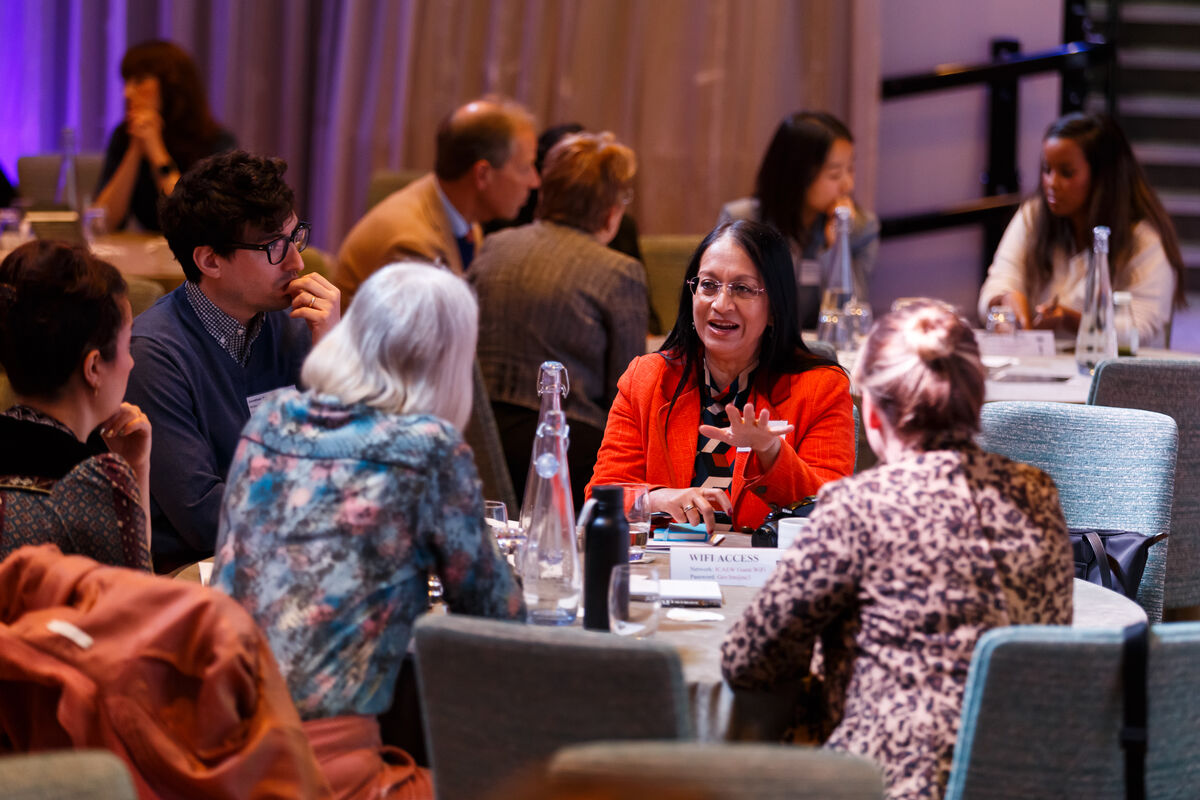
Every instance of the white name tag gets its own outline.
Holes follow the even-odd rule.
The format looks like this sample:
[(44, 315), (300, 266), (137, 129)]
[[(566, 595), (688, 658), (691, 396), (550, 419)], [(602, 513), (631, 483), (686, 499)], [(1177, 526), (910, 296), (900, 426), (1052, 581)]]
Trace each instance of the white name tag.
[(277, 392), (296, 388), (292, 385), (272, 390), (247, 397), (246, 400), (250, 414), (253, 415), (259, 406), (267, 399)]
[(1054, 333), (1048, 330), (1021, 330), (1014, 333), (999, 334), (976, 330), (975, 334), (981, 356), (1041, 357), (1054, 357), (1056, 353)]
[(714, 580), (719, 584), (736, 586), (761, 587), (774, 570), (777, 562), (785, 551), (777, 548), (734, 548), (723, 547), (712, 549), (678, 548), (670, 551), (670, 574), (672, 580)]
[(806, 286), (819, 286), (821, 282), (822, 265), (818, 261), (811, 259), (803, 259), (800, 264), (800, 284)]

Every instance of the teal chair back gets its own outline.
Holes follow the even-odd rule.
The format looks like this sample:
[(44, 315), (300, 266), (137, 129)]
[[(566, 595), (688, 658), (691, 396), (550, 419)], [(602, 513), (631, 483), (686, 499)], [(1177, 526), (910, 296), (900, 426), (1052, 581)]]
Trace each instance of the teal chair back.
[[(982, 409), (979, 445), (985, 449), (1038, 467), (1049, 474), (1057, 486), (1066, 521), (1070, 527), (1120, 529), (1153, 536), (1170, 531), (1177, 442), (1176, 424), (1169, 416), (1147, 411), (1061, 403), (1012, 401), (987, 403)], [(1170, 539), (1152, 546), (1137, 597), (1152, 623), (1161, 620), (1166, 559)]]
[(1177, 425), (1179, 438), (1176, 462), (1175, 487), (1164, 589), (1164, 605), (1167, 612), (1185, 610), (1190, 619), (1199, 619), (1200, 605), (1200, 360), (1166, 360), (1139, 358), (1123, 358), (1102, 362), (1097, 368), (1088, 399), (1089, 404), (1155, 411), (1172, 417)]
[[(1087, 798), (1091, 800), (1124, 799), (1124, 754), (1119, 740), (1123, 723), (1122, 631), (1114, 629), (1081, 629), (1053, 626), (1013, 626), (990, 630), (979, 639), (969, 672), (946, 800), (975, 800), (1023, 797)], [(1200, 724), (1200, 670), (1200, 623), (1160, 624), (1152, 628), (1148, 666), (1146, 788), (1147, 798), (1200, 798)]]

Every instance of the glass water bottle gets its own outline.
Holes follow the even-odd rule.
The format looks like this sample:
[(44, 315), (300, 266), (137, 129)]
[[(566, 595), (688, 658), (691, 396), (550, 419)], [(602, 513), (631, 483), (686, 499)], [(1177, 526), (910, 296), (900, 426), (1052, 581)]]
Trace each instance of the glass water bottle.
[(842, 313), (846, 304), (853, 297), (853, 283), (849, 237), (852, 211), (849, 207), (839, 206), (834, 210), (835, 220), (835, 238), (828, 269), (826, 273), (819, 312), (817, 333), (819, 341), (831, 344), (838, 350), (848, 349), (850, 338), (849, 326)]
[(541, 408), (520, 522), (527, 538), (521, 558), (521, 571), (529, 621), (536, 624), (568, 625), (574, 622), (577, 615), (582, 583), (579, 555), (576, 548), (574, 507), (567, 459), (570, 431), (560, 405), (568, 387), (565, 367), (560, 362), (548, 361), (541, 366), (538, 391), (541, 396)]
[(1117, 356), (1117, 337), (1108, 256), (1110, 229), (1104, 226), (1096, 226), (1093, 230), (1093, 246), (1086, 278), (1084, 300), (1076, 342), (1076, 361), (1081, 373), (1092, 374), (1100, 362)]
[(73, 211), (79, 211), (80, 207), (77, 183), (77, 173), (76, 166), (77, 148), (74, 128), (67, 127), (62, 130), (60, 171), (56, 188), (55, 200), (56, 204)]

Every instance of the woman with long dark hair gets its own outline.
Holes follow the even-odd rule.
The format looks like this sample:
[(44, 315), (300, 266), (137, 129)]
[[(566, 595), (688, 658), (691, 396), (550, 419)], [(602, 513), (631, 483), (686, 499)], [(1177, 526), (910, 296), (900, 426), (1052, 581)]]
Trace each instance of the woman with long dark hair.
[(181, 174), (197, 161), (213, 154), (234, 149), (236, 145), (233, 135), (218, 124), (212, 115), (198, 69), (187, 53), (177, 45), (164, 41), (149, 41), (130, 48), (122, 58), (121, 67), (127, 116), (110, 137), (95, 206), (105, 210), (106, 224), (110, 230), (123, 227), (131, 213), (144, 230), (158, 231), (157, 203), (160, 196), (169, 195)]
[(1134, 320), (1142, 343), (1162, 343), (1174, 309), (1184, 305), (1183, 263), (1175, 230), (1118, 125), (1107, 115), (1074, 113), (1052, 122), (1043, 138), (1040, 192), (1022, 205), (1004, 233), (979, 296), (979, 315), (984, 319), (991, 305), (1011, 305), (1023, 327), (1051, 329), (1070, 336), (1077, 331), (1082, 308), (1093, 227), (1101, 225), (1111, 228), (1109, 262), (1113, 290), (1132, 292)]
[(720, 220), (749, 219), (764, 222), (783, 234), (791, 250), (798, 303), (798, 318), (803, 327), (815, 329), (823, 275), (827, 277), (829, 256), (835, 238), (833, 209), (842, 205), (852, 208), (853, 216), (850, 238), (854, 287), (858, 298), (866, 300), (869, 294), (869, 280), (878, 251), (879, 225), (877, 218), (854, 203), (854, 141), (848, 126), (827, 112), (802, 111), (789, 115), (779, 125), (759, 166), (753, 196), (730, 202), (723, 208)]
[(638, 482), (651, 484), (650, 509), (670, 513), (674, 519), (713, 526), (716, 511), (730, 512), (735, 528), (755, 528), (773, 504), (782, 505), (816, 493), (821, 484), (851, 474), (854, 462), (854, 427), (848, 377), (836, 363), (812, 354), (803, 344), (796, 327), (796, 301), (789, 250), (781, 234), (765, 224), (741, 220), (720, 225), (705, 238), (691, 259), (681, 290), (678, 317), (661, 351), (634, 359), (619, 381), (591, 484)]

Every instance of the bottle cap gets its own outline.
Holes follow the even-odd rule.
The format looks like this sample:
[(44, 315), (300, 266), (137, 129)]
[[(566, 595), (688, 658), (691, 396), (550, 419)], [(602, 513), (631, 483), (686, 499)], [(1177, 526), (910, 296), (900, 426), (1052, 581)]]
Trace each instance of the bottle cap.
[(1093, 249), (1098, 252), (1109, 253), (1109, 245), (1110, 229), (1106, 226), (1095, 226), (1093, 229)]
[(600, 485), (592, 488), (592, 497), (599, 503), (611, 505), (617, 508), (624, 508), (624, 487), (619, 485)]

